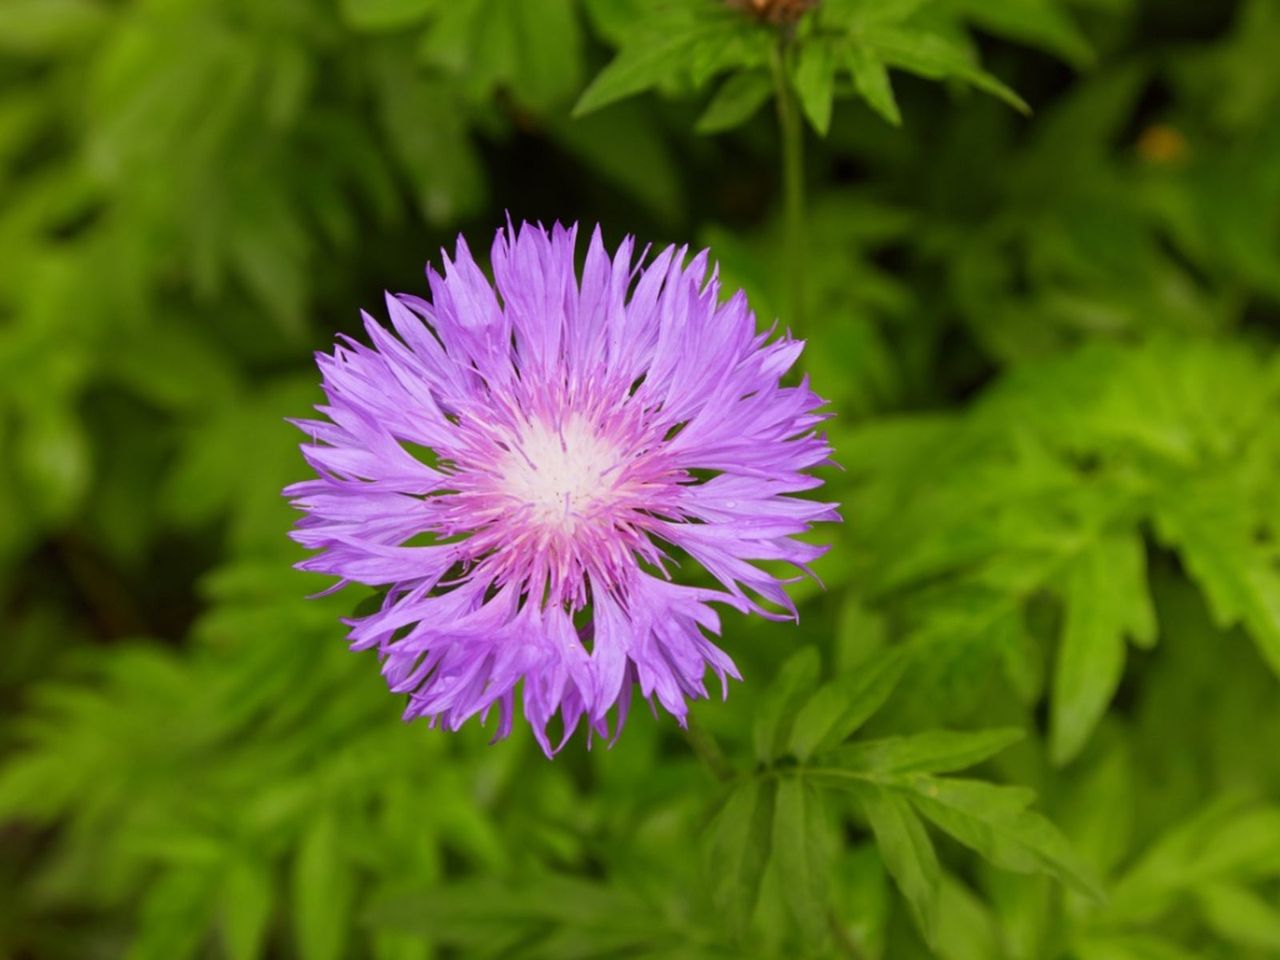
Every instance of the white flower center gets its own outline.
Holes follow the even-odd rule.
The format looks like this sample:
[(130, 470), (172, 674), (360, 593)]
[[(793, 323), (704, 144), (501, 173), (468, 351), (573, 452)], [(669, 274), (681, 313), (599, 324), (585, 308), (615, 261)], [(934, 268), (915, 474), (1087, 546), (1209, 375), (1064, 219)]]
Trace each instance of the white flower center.
[(533, 522), (564, 532), (570, 532), (610, 496), (616, 477), (619, 453), (613, 444), (599, 436), (588, 421), (577, 415), (570, 415), (558, 426), (540, 421), (530, 422), (512, 442), (512, 450), (504, 465), (503, 485), (507, 495), (528, 506)]

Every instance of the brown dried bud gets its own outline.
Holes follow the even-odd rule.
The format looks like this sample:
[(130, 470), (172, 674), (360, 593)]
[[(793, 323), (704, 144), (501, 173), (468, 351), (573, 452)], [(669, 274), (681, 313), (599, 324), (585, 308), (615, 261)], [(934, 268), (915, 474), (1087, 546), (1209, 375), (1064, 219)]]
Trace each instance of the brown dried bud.
[(1186, 138), (1177, 128), (1166, 124), (1156, 123), (1143, 130), (1136, 143), (1136, 151), (1141, 160), (1153, 165), (1176, 165), (1186, 160), (1190, 152), (1190, 148)]
[(728, 6), (747, 12), (760, 20), (774, 24), (794, 23), (807, 11), (817, 5), (818, 0), (725, 0)]

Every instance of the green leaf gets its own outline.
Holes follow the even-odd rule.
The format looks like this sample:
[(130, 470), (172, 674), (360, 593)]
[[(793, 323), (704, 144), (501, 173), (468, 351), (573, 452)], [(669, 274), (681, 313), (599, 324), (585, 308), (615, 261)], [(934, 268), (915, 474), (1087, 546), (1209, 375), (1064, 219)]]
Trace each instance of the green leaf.
[(810, 942), (819, 942), (824, 938), (828, 920), (827, 878), (830, 869), (828, 831), (821, 794), (815, 786), (800, 777), (783, 777), (778, 784), (773, 831), (772, 850), (782, 887), (783, 896), (791, 913)]
[(463, 120), (459, 103), (450, 85), (438, 79), (427, 77), (411, 63), (395, 58), (384, 58), (375, 65), (374, 73), (378, 83), (378, 118), (394, 156), (414, 189), (421, 215), (428, 223), (449, 223), (475, 211), (485, 199), (485, 186), (480, 171), (480, 161)]
[(1024, 113), (1030, 113), (1028, 105), (1011, 89), (975, 64), (971, 53), (964, 46), (938, 35), (885, 26), (865, 34), (865, 41), (878, 57), (888, 64), (929, 79), (954, 78), (995, 96)]
[(888, 71), (883, 61), (868, 48), (858, 43), (848, 45), (846, 52), (846, 64), (858, 92), (875, 111), (894, 126), (901, 126), (901, 115), (892, 88)]
[(677, 29), (660, 38), (654, 38), (649, 42), (625, 48), (598, 74), (583, 93), (573, 108), (573, 116), (579, 117), (600, 109), (612, 103), (656, 87), (671, 79), (677, 66), (687, 60), (700, 41), (715, 32), (703, 27), (702, 31)]
[(352, 896), (349, 868), (340, 853), (336, 817), (326, 812), (315, 818), (308, 827), (303, 837), (294, 863), (293, 884), (294, 901), (293, 920), (295, 936), (301, 960), (336, 960), (346, 954), (346, 937), (349, 931)]
[(712, 879), (712, 900), (725, 917), (730, 929), (740, 932), (746, 929), (754, 911), (770, 849), (776, 799), (776, 785), (774, 780), (754, 778), (737, 786), (712, 824), (708, 849), (708, 874)]
[(676, 3), (644, 7), (642, 22), (614, 59), (592, 81), (573, 109), (574, 117), (581, 116), (621, 99), (658, 87), (681, 85), (699, 88), (714, 76), (725, 71), (751, 70), (767, 64), (774, 46), (774, 33), (723, 5), (695, 3)]
[(1000, 868), (1023, 873), (1046, 872), (1094, 899), (1102, 897), (1098, 883), (1079, 862), (1065, 839), (1049, 821), (1039, 814), (1026, 809), (1031, 799), (1030, 791), (969, 780), (914, 776), (903, 779), (902, 785), (917, 809), (937, 826)]
[(697, 122), (695, 129), (701, 133), (708, 134), (721, 132), (737, 126), (751, 118), (770, 97), (772, 92), (772, 83), (767, 75), (759, 72), (745, 71), (734, 74), (721, 85)]
[(1047, 942), (1052, 932), (1056, 937), (1057, 907), (1061, 900), (1060, 893), (1051, 877), (1032, 877), (1007, 873), (993, 869), (981, 871), (982, 887), (988, 898), (993, 911), (1000, 919), (1001, 937), (1005, 945), (1004, 955), (1013, 960), (1033, 960), (1052, 952)]
[(206, 411), (234, 398), (238, 389), (237, 377), (228, 359), (203, 332), (174, 324), (148, 330), (145, 336), (139, 336), (106, 363), (104, 372), (139, 396), (167, 410)]
[(1089, 761), (1072, 772), (1069, 786), (1060, 792), (1055, 807), (1057, 821), (1072, 839), (1073, 846), (1084, 859), (1105, 875), (1130, 854), (1135, 825), (1135, 772), (1131, 749), (1124, 740), (1104, 742), (1101, 749), (1094, 752)]
[(806, 647), (793, 655), (783, 666), (766, 693), (758, 711), (753, 732), (756, 758), (763, 763), (768, 763), (785, 753), (796, 716), (817, 680), (820, 664), (818, 652), (814, 647)]
[[(557, 111), (581, 88), (583, 36), (573, 0), (460, 0), (442, 5), (419, 43), (420, 59), (449, 75), (450, 92), (485, 106), (499, 93), (525, 109), (541, 114)], [(436, 82), (444, 78), (428, 73), (422, 79)]]
[(33, 54), (47, 54), (78, 45), (89, 39), (108, 22), (107, 7), (89, 0), (7, 0), (0, 4), (0, 51)]
[(221, 892), (223, 939), (228, 960), (254, 960), (262, 955), (264, 943), (274, 904), (273, 878), (266, 864), (246, 856), (233, 859), (227, 868)]
[(1076, 66), (1088, 66), (1095, 58), (1091, 46), (1087, 38), (1072, 20), (1065, 7), (1054, 0), (962, 0), (960, 6), (968, 20), (989, 31), (1011, 39), (1027, 42), (1059, 54)]
[(1153, 923), (1188, 892), (1214, 882), (1240, 882), (1276, 873), (1280, 866), (1280, 808), (1248, 805), (1237, 798), (1220, 798), (1191, 819), (1165, 834), (1114, 885), (1107, 916), (1130, 923)]
[(964, 769), (978, 764), (1023, 738), (1024, 732), (1016, 727), (971, 732), (933, 731), (910, 736), (893, 737), (854, 743), (823, 754), (820, 759), (821, 764), (872, 774), (938, 773)]
[(581, 87), (583, 75), (582, 54), (583, 38), (574, 0), (511, 0), (506, 6), (507, 15), (511, 18), (511, 28), (518, 40), (515, 44), (516, 58), (510, 74), (510, 81), (517, 101), (539, 110), (548, 111), (566, 106)]
[(1229, 479), (1182, 483), (1163, 493), (1157, 506), (1157, 527), (1162, 540), (1176, 548), (1190, 573), (1206, 595), (1216, 622), (1223, 628), (1242, 622), (1267, 663), (1280, 675), (1280, 575), (1257, 544), (1251, 541), (1250, 517), (1240, 509), (1246, 495)]
[(900, 23), (934, 0), (858, 0), (826, 0), (821, 6), (821, 14), (825, 23), (854, 32), (879, 25)]
[(201, 943), (216, 893), (215, 876), (209, 870), (197, 867), (181, 867), (164, 871), (148, 886), (142, 907), (138, 933), (131, 941), (125, 960), (179, 960), (194, 956)]
[(867, 958), (882, 958), (893, 906), (893, 890), (881, 853), (872, 837), (865, 842), (849, 847), (838, 859), (833, 883), (836, 902), (831, 918), (859, 948)]
[(939, 955), (948, 960), (985, 960), (1006, 954), (1001, 950), (1004, 931), (990, 907), (962, 883), (944, 874), (939, 899), (936, 937)]
[(905, 647), (899, 647), (872, 658), (859, 666), (848, 676), (824, 685), (799, 709), (786, 751), (802, 760), (838, 745), (854, 733), (884, 704), (900, 679), (912, 655)]
[(1082, 553), (1067, 574), (1065, 590), (1066, 606), (1065, 624), (1054, 677), (1051, 722), (1051, 754), (1055, 763), (1063, 764), (1077, 756), (1112, 699), (1123, 673), (1126, 633), (1147, 646), (1155, 639), (1155, 623), (1147, 581), (1144, 543), (1135, 532), (1104, 534), (1097, 546)]
[(798, 96), (802, 107), (811, 124), (820, 135), (825, 136), (829, 129), (833, 103), (836, 67), (834, 51), (830, 42), (821, 37), (811, 37), (800, 44), (791, 76), (792, 84)]
[[(644, 895), (624, 885), (541, 871), (526, 875), (519, 884), (458, 878), (438, 887), (415, 891), (407, 890), (377, 899), (366, 918), (384, 933), (417, 934), (419, 944), (450, 945), (458, 956), (491, 958), (520, 956), (538, 960), (558, 958), (644, 957), (660, 955), (680, 939)], [(406, 938), (400, 942), (406, 949), (411, 942)]]
[(933, 845), (919, 818), (908, 802), (895, 791), (871, 786), (857, 794), (868, 819), (885, 866), (907, 901), (915, 921), (929, 946), (934, 945), (941, 872)]
[(419, 22), (434, 8), (438, 0), (340, 0), (340, 11), (347, 24), (355, 29), (372, 32), (401, 29)]
[(1143, 934), (1114, 934), (1083, 937), (1075, 949), (1074, 956), (1079, 960), (1204, 960), (1200, 954), (1190, 952), (1167, 940)]
[(1274, 951), (1280, 950), (1280, 909), (1243, 885), (1226, 882), (1205, 885), (1197, 891), (1197, 897), (1208, 924), (1224, 938), (1241, 946)]
[(87, 491), (92, 476), (91, 451), (82, 424), (75, 413), (52, 399), (37, 411), (33, 411), (19, 438), (16, 462), (21, 474), (28, 498), (38, 516), (51, 525), (59, 525), (68, 521), (79, 507)]

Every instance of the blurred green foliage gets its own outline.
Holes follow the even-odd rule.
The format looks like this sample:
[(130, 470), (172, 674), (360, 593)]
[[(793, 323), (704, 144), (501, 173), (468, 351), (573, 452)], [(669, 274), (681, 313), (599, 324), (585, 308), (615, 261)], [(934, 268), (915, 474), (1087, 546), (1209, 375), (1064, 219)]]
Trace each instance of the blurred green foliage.
[[(19, 958), (762, 958), (1158, 960), (1280, 957), (1280, 4), (1273, 0), (739, 0), (0, 0), (0, 907), (0, 956)], [(339, 622), (359, 597), (304, 598), (325, 585), (296, 571), (281, 486), (306, 474), (289, 425), (319, 394), (310, 358), (384, 289), (418, 289), (422, 262), (461, 229), (479, 246), (505, 216), (601, 222), (609, 239), (705, 241), (765, 322), (777, 316), (807, 339), (806, 370), (833, 404), (838, 469), (825, 478), (847, 517), (819, 568), (826, 588), (801, 583), (799, 626), (726, 617), (726, 645), (746, 676), (724, 703), (699, 704), (689, 736), (639, 710), (614, 748), (573, 743), (549, 764), (523, 734), (489, 747), (480, 728), (450, 736), (402, 724), (369, 654), (348, 654)], [(783, 142), (789, 109), (807, 121), (802, 154)], [(783, 167), (807, 196), (785, 215)]]

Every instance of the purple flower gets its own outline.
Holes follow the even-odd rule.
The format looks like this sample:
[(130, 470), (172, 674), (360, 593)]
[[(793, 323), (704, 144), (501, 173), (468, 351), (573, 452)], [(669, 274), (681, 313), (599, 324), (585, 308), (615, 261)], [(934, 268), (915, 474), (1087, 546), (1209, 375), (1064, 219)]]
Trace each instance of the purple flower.
[[(839, 519), (834, 505), (791, 496), (821, 484), (804, 471), (827, 460), (830, 447), (815, 429), (823, 401), (807, 385), (781, 386), (804, 343), (759, 332), (741, 291), (722, 304), (704, 251), (685, 264), (687, 248), (667, 248), (644, 267), (629, 237), (612, 258), (593, 232), (580, 281), (573, 268), (577, 228), (524, 226), (499, 231), (490, 254), (497, 290), (478, 268), (462, 238), (442, 277), (428, 267), (431, 301), (408, 295), (386, 296), (393, 333), (364, 313), (371, 348), (344, 337), (331, 355), (317, 355), (328, 403), (316, 409), (328, 419), (297, 422), (313, 441), (301, 449), (319, 476), (284, 491), (305, 514), (292, 537), (318, 553), (298, 566), (342, 579), (387, 589), (377, 613), (348, 621), (353, 649), (377, 648), (391, 691), (410, 695), (404, 718), (424, 716), (453, 729), (497, 706), (500, 738), (511, 732), (518, 685), (524, 711), (544, 752), (553, 752), (546, 726), (560, 712), (564, 743), (585, 714), (591, 730), (607, 736), (610, 708), (621, 731), (634, 685), (684, 723), (688, 698), (705, 697), (708, 666), (727, 694), (727, 677), (740, 678), (732, 660), (708, 638), (720, 632), (713, 602), (778, 620), (796, 615), (779, 577), (754, 561), (785, 561), (802, 571), (826, 549), (793, 539), (815, 521)], [(718, 588), (672, 583), (673, 554), (688, 555), (718, 581)]]

